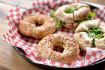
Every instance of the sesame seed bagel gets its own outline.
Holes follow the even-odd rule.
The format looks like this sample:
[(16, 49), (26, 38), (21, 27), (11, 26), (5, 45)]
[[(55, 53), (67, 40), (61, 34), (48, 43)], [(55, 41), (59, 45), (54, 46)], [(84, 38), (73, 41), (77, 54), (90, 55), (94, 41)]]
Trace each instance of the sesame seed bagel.
[(37, 49), (38, 53), (37, 51), (39, 57), (51, 59), (59, 62), (64, 63), (70, 64), (76, 60), (78, 58), (80, 50), (79, 52), (79, 46), (77, 42), (71, 37), (68, 35), (66, 34), (68, 33), (54, 33), (56, 34), (51, 34), (43, 38), (39, 43)]

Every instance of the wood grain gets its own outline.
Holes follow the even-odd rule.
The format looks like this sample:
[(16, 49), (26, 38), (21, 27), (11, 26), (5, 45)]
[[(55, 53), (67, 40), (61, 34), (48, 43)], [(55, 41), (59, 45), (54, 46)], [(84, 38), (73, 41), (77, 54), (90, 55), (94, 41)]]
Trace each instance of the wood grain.
[[(25, 60), (14, 50), (12, 46), (9, 45), (2, 40), (2, 35), (7, 32), (10, 28), (7, 23), (8, 23), (8, 19), (7, 21), (6, 17), (9, 13), (7, 12), (11, 9), (15, 9), (17, 7), (14, 5), (12, 5), (0, 2), (0, 70), (41, 70), (41, 69), (35, 66), (34, 66)], [(23, 11), (26, 9), (20, 8), (22, 12)], [(7, 0), (3, 0), (5, 1)], [(6, 8), (3, 8), (4, 7)]]
[(12, 5), (17, 7), (17, 6), (21, 8), (27, 9), (32, 8), (32, 3), (36, 1), (37, 0), (24, 0), (26, 1), (22, 0), (0, 0), (1, 3)]
[[(25, 60), (18, 54), (17, 53), (13, 48), (13, 47), (4, 42), (3, 43), (2, 36), (1, 35), (3, 34), (0, 34), (0, 70), (41, 70), (41, 69), (35, 66), (34, 66)], [(4, 33), (8, 31), (9, 27), (7, 25), (3, 24), (0, 23), (0, 26), (2, 26), (1, 30), (0, 28), (0, 33)]]

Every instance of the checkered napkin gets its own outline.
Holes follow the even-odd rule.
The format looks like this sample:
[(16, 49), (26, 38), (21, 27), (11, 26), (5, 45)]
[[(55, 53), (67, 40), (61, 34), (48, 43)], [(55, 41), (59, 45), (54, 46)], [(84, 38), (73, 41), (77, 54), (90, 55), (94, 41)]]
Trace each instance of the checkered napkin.
[[(60, 6), (71, 2), (70, 0), (46, 0), (44, 1), (38, 0), (32, 4), (33, 8), (26, 11), (22, 13), (21, 13), (19, 8), (14, 9), (10, 9), (9, 13), (10, 13), (7, 17), (8, 21), (9, 21), (8, 23), (11, 28), (7, 33), (5, 33), (3, 37), (4, 41), (13, 46), (18, 47), (24, 50), (26, 54), (26, 57), (30, 59), (33, 62), (37, 64), (42, 64), (50, 66), (60, 67), (67, 68), (74, 68), (79, 67), (88, 66), (88, 65), (93, 63), (104, 58), (105, 58), (105, 51), (100, 49), (92, 48), (86, 48), (86, 56), (81, 58), (81, 57), (73, 63), (70, 65), (57, 62), (53, 61), (54, 60), (45, 59), (38, 57), (36, 53), (37, 52), (36, 49), (37, 45), (39, 41), (40, 40), (36, 40), (29, 38), (25, 37), (20, 34), (19, 34), (18, 30), (18, 26), (17, 28), (20, 19), (22, 19), (25, 15), (34, 14), (36, 13), (34, 12), (38, 12), (44, 14), (49, 15), (50, 11)], [(93, 10), (96, 12), (98, 17), (104, 21), (105, 21), (105, 8), (100, 8), (100, 10), (98, 9)]]

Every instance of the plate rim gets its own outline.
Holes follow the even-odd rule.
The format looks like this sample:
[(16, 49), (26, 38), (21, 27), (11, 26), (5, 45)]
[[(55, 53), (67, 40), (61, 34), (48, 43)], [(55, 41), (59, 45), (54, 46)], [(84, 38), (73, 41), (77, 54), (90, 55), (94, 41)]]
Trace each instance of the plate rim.
[[(90, 67), (101, 64), (101, 63), (105, 62), (105, 58), (102, 59), (93, 63), (86, 66), (78, 67), (72, 68), (68, 68), (62, 67), (52, 66), (41, 64), (35, 63), (25, 56), (25, 54), (23, 54), (18, 48), (20, 47), (13, 46), (13, 47), (17, 53), (30, 63), (34, 65), (37, 64), (37, 65), (41, 65), (49, 67), (53, 68), (51, 67), (55, 68), (68, 69), (77, 69)], [(20, 49), (22, 50), (21, 47)]]

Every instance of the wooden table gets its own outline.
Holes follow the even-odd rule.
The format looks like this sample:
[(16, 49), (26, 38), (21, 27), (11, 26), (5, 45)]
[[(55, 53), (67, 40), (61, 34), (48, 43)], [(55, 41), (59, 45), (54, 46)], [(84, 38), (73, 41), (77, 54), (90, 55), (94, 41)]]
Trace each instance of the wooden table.
[[(7, 19), (5, 18), (7, 14), (8, 16), (8, 11), (12, 8), (14, 8), (18, 5), (14, 2), (19, 1), (17, 0), (12, 0), (14, 1), (10, 0), (0, 0), (0, 70), (43, 70), (31, 64), (25, 60), (18, 54), (17, 53), (13, 48), (13, 47), (9, 45), (2, 40), (2, 35), (9, 30), (9, 27), (7, 23), (8, 23)], [(21, 9), (21, 11), (23, 11), (28, 8), (32, 6), (31, 5), (34, 0), (26, 0), (24, 4), (22, 4), (22, 1), (24, 0), (21, 0), (21, 3), (17, 4), (22, 7), (20, 7)], [(23, 7), (23, 5), (26, 3), (28, 3), (28, 5), (29, 5), (31, 6), (27, 6)]]
[(23, 11), (31, 7), (32, 2), (36, 0), (24, 0), (26, 1), (22, 0), (21, 1), (19, 0), (0, 0), (0, 70), (42, 70), (42, 69), (35, 66), (34, 66), (25, 60), (18, 54), (17, 53), (12, 47), (13, 46), (8, 45), (7, 43), (3, 42), (2, 37), (3, 34), (9, 30), (9, 26), (7, 24), (8, 22), (6, 18), (5, 19), (6, 14), (7, 16), (8, 14), (9, 9), (14, 8), (17, 6), (21, 8), (21, 11)]

